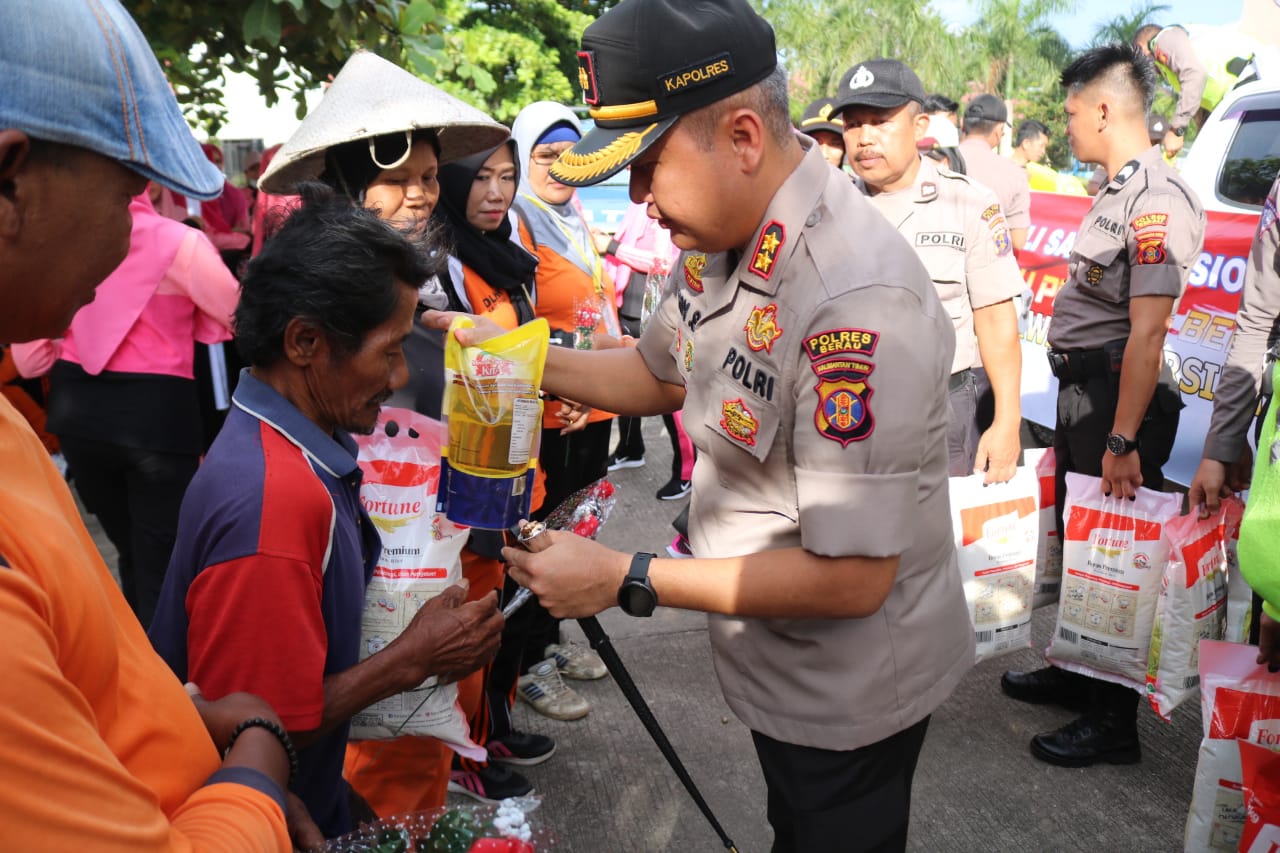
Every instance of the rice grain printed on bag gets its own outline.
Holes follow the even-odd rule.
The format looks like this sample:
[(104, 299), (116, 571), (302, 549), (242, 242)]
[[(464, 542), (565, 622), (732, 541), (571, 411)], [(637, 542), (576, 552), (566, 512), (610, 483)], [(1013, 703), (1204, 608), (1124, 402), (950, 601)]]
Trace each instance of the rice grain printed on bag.
[(1038, 530), (1037, 500), (1039, 487), (1033, 469), (1020, 466), (1010, 482), (984, 485), (984, 474), (950, 478), (949, 485), (953, 527), (959, 568), (976, 642), (976, 662), (1031, 646), (1030, 626)]
[(1187, 853), (1199, 853), (1237, 851), (1243, 833), (1246, 815), (1239, 738), (1272, 749), (1280, 749), (1280, 675), (1268, 673), (1266, 666), (1256, 663), (1257, 647), (1206, 639), (1200, 649), (1201, 700), (1204, 737), (1200, 746), (1191, 804), (1185, 829), (1184, 848)]
[(1180, 512), (1182, 495), (1159, 493), (1139, 487), (1135, 501), (1103, 495), (1099, 478), (1068, 472), (1064, 514), (1063, 583), (1056, 627), (1046, 654), (1053, 664), (1071, 671), (1145, 691), (1151, 634), (1159, 590), (1168, 554), (1168, 543), (1164, 536), (1164, 525)]

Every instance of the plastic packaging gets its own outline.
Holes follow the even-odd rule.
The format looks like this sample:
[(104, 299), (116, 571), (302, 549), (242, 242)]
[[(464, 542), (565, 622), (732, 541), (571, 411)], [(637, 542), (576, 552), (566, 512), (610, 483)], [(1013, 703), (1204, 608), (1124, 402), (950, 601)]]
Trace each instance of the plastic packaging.
[(448, 807), (379, 819), (343, 836), (329, 841), (324, 848), (325, 853), (539, 853), (557, 848), (557, 840), (553, 832), (531, 816), (541, 803), (535, 796), (505, 799), (496, 805), (469, 805)]
[(1024, 466), (1034, 469), (1039, 483), (1038, 515), (1039, 519), (1035, 578), (1033, 594), (1033, 608), (1054, 604), (1059, 600), (1062, 571), (1062, 544), (1059, 538), (1056, 521), (1056, 457), (1052, 448), (1032, 448), (1023, 452)]
[(470, 318), (458, 317), (451, 325), (445, 345), (446, 382), (442, 410), (448, 437), (443, 460), (438, 508), (454, 523), (483, 529), (505, 530), (529, 514), (543, 406), (538, 396), (551, 332), (545, 320), (538, 319), (470, 348), (459, 345), (454, 330), (472, 325)]
[(1151, 636), (1158, 596), (1169, 549), (1164, 526), (1179, 513), (1183, 496), (1139, 488), (1135, 500), (1103, 496), (1099, 478), (1068, 472), (1064, 519), (1063, 580), (1056, 627), (1046, 654), (1052, 663), (1068, 670), (1145, 691)]
[[(462, 579), (460, 552), (468, 540), (469, 530), (454, 525), (434, 509), (441, 468), (441, 445), (445, 431), (441, 423), (407, 409), (384, 408), (371, 436), (356, 436), (363, 479), (359, 498), (382, 539), (382, 552), (366, 592), (361, 629), (360, 660), (375, 654), (398, 637), (425, 603)], [(464, 756), (483, 760), (486, 751), (471, 740), (466, 719), (457, 703), (456, 685), (438, 686), (434, 676), (418, 687), (375, 703), (351, 718), (351, 738), (357, 740), (389, 739), (403, 735), (432, 736), (444, 741)]]
[(1187, 853), (1205, 853), (1209, 851), (1237, 851), (1245, 823), (1242, 765), (1238, 738), (1274, 749), (1280, 747), (1280, 676), (1268, 673), (1266, 666), (1256, 663), (1257, 649), (1251, 646), (1207, 640), (1200, 647), (1201, 697), (1203, 732), (1183, 846)]
[(1162, 581), (1151, 639), (1147, 678), (1147, 698), (1155, 712), (1167, 721), (1173, 709), (1199, 688), (1199, 644), (1204, 639), (1221, 640), (1225, 634), (1227, 589), (1227, 529), (1231, 520), (1238, 526), (1242, 508), (1239, 501), (1223, 500), (1218, 513), (1202, 521), (1196, 513), (1174, 518), (1165, 526), (1171, 552)]
[(1246, 820), (1238, 849), (1247, 853), (1272, 853), (1280, 848), (1280, 754), (1262, 746), (1241, 739), (1237, 744), (1240, 751)]
[(949, 482), (953, 530), (960, 572), (975, 638), (977, 662), (1031, 646), (1032, 593), (1035, 576), (1039, 521), (1037, 508), (1039, 487), (1034, 471), (1026, 466), (1019, 468), (1009, 482), (984, 485), (984, 474), (950, 478)]

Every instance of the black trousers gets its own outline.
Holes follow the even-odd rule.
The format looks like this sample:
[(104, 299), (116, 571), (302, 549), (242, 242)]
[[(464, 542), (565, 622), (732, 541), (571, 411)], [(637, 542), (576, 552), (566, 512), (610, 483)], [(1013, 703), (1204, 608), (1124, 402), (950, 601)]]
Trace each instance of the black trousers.
[(887, 853), (906, 850), (912, 780), (929, 721), (928, 717), (908, 728), (878, 742), (851, 751), (835, 751), (783, 743), (755, 731), (751, 732), (768, 790), (767, 816), (775, 835), (772, 853), (809, 853), (813, 851), (841, 851), (845, 853)]
[(197, 469), (198, 455), (143, 450), (78, 436), (63, 434), (58, 437), (73, 481), (86, 508), (96, 516), (119, 555), (118, 567), (124, 596), (144, 627), (148, 627), (156, 606), (175, 540), (181, 503), (186, 490)]
[[(1113, 427), (1119, 388), (1119, 375), (1090, 378), (1084, 382), (1060, 385), (1054, 439), (1056, 462), (1056, 518), (1059, 541), (1063, 541), (1063, 510), (1066, 493), (1065, 478), (1068, 471), (1101, 477), (1106, 437)], [(1171, 453), (1183, 404), (1171, 373), (1166, 365), (1137, 435), (1143, 487), (1158, 491), (1165, 485), (1162, 470)], [(1131, 688), (1081, 676), (1076, 682), (1080, 697), (1088, 699), (1091, 713), (1115, 716), (1119, 725), (1135, 727), (1139, 695)]]

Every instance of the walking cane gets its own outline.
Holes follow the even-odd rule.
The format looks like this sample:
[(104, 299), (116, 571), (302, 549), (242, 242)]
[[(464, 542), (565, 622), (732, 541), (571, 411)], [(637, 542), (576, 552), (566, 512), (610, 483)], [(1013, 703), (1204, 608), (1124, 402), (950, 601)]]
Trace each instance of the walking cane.
[[(577, 620), (592, 648), (598, 653), (617, 684), (673, 771), (720, 839), (726, 849), (732, 853), (737, 853), (736, 847), (712, 812), (629, 673), (600, 623), (594, 616)], [(548, 529), (541, 522), (524, 525), (517, 538), (521, 545), (533, 553), (542, 550), (550, 543), (534, 541)], [(521, 586), (503, 612), (505, 616), (515, 611), (532, 593)]]

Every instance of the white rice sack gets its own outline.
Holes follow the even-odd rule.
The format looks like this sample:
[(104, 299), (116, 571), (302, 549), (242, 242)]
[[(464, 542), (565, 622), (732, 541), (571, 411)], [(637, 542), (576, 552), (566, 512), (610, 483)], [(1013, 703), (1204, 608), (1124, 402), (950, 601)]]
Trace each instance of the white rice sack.
[(1243, 503), (1241, 503), (1241, 517), (1229, 519), (1226, 532), (1228, 575), (1226, 630), (1224, 638), (1227, 642), (1248, 643), (1253, 621), (1253, 591), (1245, 579), (1239, 565), (1238, 549)]
[(1052, 448), (1035, 448), (1025, 450), (1023, 454), (1024, 466), (1034, 470), (1039, 483), (1038, 500), (1038, 536), (1033, 601), (1034, 608), (1056, 603), (1059, 598), (1062, 570), (1062, 545), (1058, 535), (1055, 512), (1056, 490), (1056, 458)]
[[(358, 436), (358, 461), (364, 474), (359, 498), (382, 539), (382, 552), (366, 590), (359, 660), (378, 653), (398, 637), (428, 601), (462, 579), (461, 552), (469, 537), (469, 529), (455, 525), (435, 510), (444, 429), (441, 423), (406, 409), (384, 408), (372, 436)], [(463, 756), (483, 761), (487, 752), (470, 739), (468, 723), (457, 702), (456, 684), (439, 685), (433, 676), (415, 688), (377, 702), (352, 717), (350, 737), (356, 740), (389, 739), (404, 735), (431, 736), (445, 742)]]
[(1152, 628), (1168, 550), (1164, 525), (1179, 513), (1182, 495), (1161, 493), (1140, 488), (1135, 500), (1103, 496), (1099, 478), (1068, 472), (1064, 518), (1063, 581), (1057, 624), (1045, 656), (1054, 664), (1065, 669), (1144, 691)]
[(1199, 685), (1198, 650), (1202, 639), (1221, 640), (1225, 632), (1227, 571), (1226, 538), (1228, 516), (1238, 521), (1242, 512), (1238, 501), (1224, 501), (1216, 514), (1202, 521), (1195, 512), (1172, 519), (1165, 528), (1171, 551), (1162, 582), (1152, 635), (1147, 675), (1147, 697), (1153, 709), (1167, 722), (1173, 709), (1196, 691)]
[(1191, 803), (1184, 836), (1184, 850), (1188, 853), (1200, 853), (1236, 851), (1244, 829), (1246, 816), (1243, 789), (1243, 777), (1238, 738), (1280, 751), (1280, 676), (1268, 673), (1265, 665), (1256, 664), (1257, 647), (1205, 639), (1200, 648), (1201, 701), (1204, 737), (1200, 747)]
[(1038, 485), (1033, 469), (1020, 466), (1010, 482), (983, 486), (984, 474), (950, 478), (950, 497), (953, 528), (960, 572), (975, 636), (977, 662), (1031, 645), (1030, 625), (1038, 532)]

